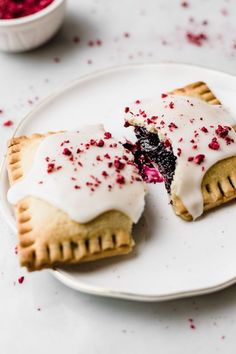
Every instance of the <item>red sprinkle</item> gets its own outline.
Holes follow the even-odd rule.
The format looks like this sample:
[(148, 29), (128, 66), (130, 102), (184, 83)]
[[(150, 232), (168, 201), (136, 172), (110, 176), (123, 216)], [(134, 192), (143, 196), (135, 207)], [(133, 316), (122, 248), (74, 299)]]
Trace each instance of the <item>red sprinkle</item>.
[(181, 156), (182, 151), (179, 147), (177, 150), (177, 155), (180, 156)]
[(77, 44), (78, 43), (80, 43), (80, 38), (78, 36), (74, 36), (73, 41), (73, 42)]
[(126, 32), (125, 31), (124, 36), (125, 38), (129, 38), (130, 37), (130, 33)]
[(105, 132), (104, 135), (104, 139), (110, 139), (112, 136), (113, 135), (109, 132)]
[(194, 157), (194, 162), (199, 165), (205, 160), (205, 155), (203, 154), (199, 154)]
[(53, 163), (49, 163), (47, 167), (47, 172), (49, 173), (53, 172), (54, 168), (55, 168), (55, 164)]
[(104, 142), (101, 138), (97, 143), (96, 141), (96, 146), (99, 147), (103, 147), (104, 146)]
[(169, 140), (167, 138), (164, 142), (164, 145), (166, 148), (171, 147), (171, 144)]
[(169, 108), (172, 109), (174, 109), (174, 103), (172, 102), (169, 103)]
[(215, 132), (219, 137), (224, 138), (226, 137), (231, 129), (231, 127), (227, 127), (227, 126), (224, 127), (220, 125), (218, 125), (218, 127), (215, 131)]
[(102, 171), (102, 176), (107, 177), (108, 175), (109, 174), (105, 171)]
[(13, 121), (9, 120), (7, 122), (6, 120), (3, 124), (3, 126), (8, 127), (12, 126), (14, 124)]
[(55, 63), (60, 63), (61, 59), (58, 57), (56, 57), (53, 59)]
[(67, 148), (64, 148), (63, 153), (63, 155), (70, 156), (71, 156), (72, 152)]
[(164, 93), (162, 93), (161, 96), (161, 98), (165, 98), (169, 96), (168, 95)]
[(18, 283), (21, 284), (24, 282), (24, 276), (22, 276), (18, 278)]
[(129, 107), (125, 107), (125, 113), (128, 113), (130, 109)]
[(124, 176), (120, 175), (118, 175), (116, 179), (116, 182), (119, 184), (125, 184), (125, 180)]
[(189, 7), (189, 3), (187, 1), (183, 1), (181, 4), (182, 7), (187, 8)]
[(136, 104), (140, 104), (142, 102), (140, 100), (136, 100), (135, 102)]
[(221, 9), (221, 14), (224, 16), (228, 16), (228, 14), (229, 14), (227, 9), (226, 8), (222, 8), (224, 9)]
[(90, 145), (95, 145), (96, 143), (97, 142), (93, 139), (90, 140)]
[(186, 38), (188, 41), (188, 42), (192, 44), (200, 47), (201, 45), (202, 47), (203, 42), (207, 40), (209, 38), (203, 33), (195, 34), (191, 32), (187, 32), (186, 34)]
[(88, 42), (88, 46), (93, 47), (94, 45), (94, 41), (90, 40)]
[(127, 121), (125, 121), (124, 126), (125, 127), (129, 127), (130, 125), (131, 124)]
[(191, 162), (194, 160), (194, 157), (188, 157), (188, 161)]
[(114, 163), (115, 168), (119, 170), (120, 170), (124, 169), (125, 165), (125, 164), (118, 160), (115, 160)]
[(153, 122), (151, 119), (147, 118), (147, 124), (152, 124)]
[(226, 135), (225, 140), (227, 145), (229, 145), (234, 142), (234, 139), (231, 138), (227, 136)]
[(171, 132), (175, 129), (179, 128), (174, 124), (176, 123), (171, 122), (168, 127)]
[(190, 328), (194, 330), (196, 329), (196, 327), (194, 323), (194, 321), (191, 317), (189, 320), (188, 318)]
[(208, 129), (207, 128), (203, 126), (201, 129), (201, 131), (205, 132), (203, 133), (208, 133)]
[(208, 145), (209, 148), (213, 150), (219, 150), (220, 148), (220, 146), (217, 140), (217, 138), (213, 138), (212, 140)]

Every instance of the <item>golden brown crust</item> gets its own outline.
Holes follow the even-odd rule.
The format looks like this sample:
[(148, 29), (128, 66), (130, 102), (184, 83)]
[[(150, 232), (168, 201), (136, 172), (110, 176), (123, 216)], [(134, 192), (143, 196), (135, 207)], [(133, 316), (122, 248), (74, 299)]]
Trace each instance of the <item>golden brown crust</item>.
[[(27, 267), (29, 271), (37, 270), (62, 264), (68, 264), (79, 263), (124, 254), (131, 252), (134, 244), (131, 233), (132, 227), (132, 222), (129, 217), (118, 211), (109, 211), (99, 216), (95, 219), (85, 224), (80, 224), (70, 219), (67, 214), (56, 208), (44, 201), (33, 197), (28, 197), (20, 201), (15, 208), (16, 212), (17, 225), (19, 240), (19, 252), (20, 264)], [(7, 162), (9, 179), (11, 185), (21, 179), (30, 169), (34, 155), (40, 143), (47, 135), (35, 134), (29, 137), (24, 136), (12, 139), (9, 143), (8, 147)]]
[(34, 134), (29, 137), (23, 136), (19, 137), (15, 137), (10, 140), (8, 144), (7, 159), (7, 166), (10, 185), (14, 184), (17, 181), (24, 176), (25, 173), (27, 173), (31, 165), (33, 156), (40, 142), (44, 137), (44, 135), (38, 134)]
[[(227, 159), (220, 161), (209, 169), (204, 176), (201, 187), (203, 196), (204, 207), (204, 211), (206, 211), (214, 208), (230, 201), (236, 198), (236, 157), (232, 157)], [(192, 220), (192, 216), (188, 212), (184, 206), (181, 200), (174, 194), (170, 197), (172, 197), (173, 206), (177, 215), (181, 216), (185, 220), (189, 221)]]
[[(231, 157), (218, 162), (207, 171), (204, 175), (201, 188), (202, 190), (204, 207), (204, 211), (209, 210), (228, 202), (236, 198), (236, 157)], [(204, 82), (197, 82), (173, 91), (172, 94), (182, 95), (199, 98), (204, 101), (210, 104), (221, 104), (220, 102), (209, 88)], [(171, 197), (174, 209), (177, 215), (178, 215), (185, 220), (190, 221), (192, 220), (192, 216), (187, 211), (180, 198), (172, 193)]]
[(221, 103), (207, 85), (207, 84), (201, 81), (200, 81), (188, 85), (182, 88), (177, 89), (171, 92), (173, 94), (177, 95), (181, 95), (199, 98), (200, 99), (210, 104), (221, 104)]

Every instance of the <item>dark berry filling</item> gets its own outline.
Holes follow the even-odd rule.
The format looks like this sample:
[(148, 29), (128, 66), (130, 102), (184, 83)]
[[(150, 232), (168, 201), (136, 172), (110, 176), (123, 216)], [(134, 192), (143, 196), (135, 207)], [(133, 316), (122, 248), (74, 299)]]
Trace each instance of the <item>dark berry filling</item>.
[(158, 166), (159, 173), (160, 172), (164, 179), (166, 188), (169, 194), (172, 181), (174, 176), (176, 164), (176, 157), (173, 153), (171, 145), (166, 146), (166, 144), (160, 140), (157, 134), (149, 132), (145, 128), (141, 127), (135, 127), (135, 132), (137, 139), (136, 145), (132, 145), (131, 143), (127, 142), (124, 146), (133, 153), (135, 162), (139, 169), (139, 171), (145, 181), (146, 179), (145, 166), (152, 168), (154, 167), (153, 162)]

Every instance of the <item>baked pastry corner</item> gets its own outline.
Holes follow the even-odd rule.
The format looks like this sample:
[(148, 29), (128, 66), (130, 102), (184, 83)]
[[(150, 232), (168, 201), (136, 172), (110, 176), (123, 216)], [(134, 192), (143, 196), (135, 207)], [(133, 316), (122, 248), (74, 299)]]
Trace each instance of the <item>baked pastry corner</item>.
[[(132, 220), (126, 215), (119, 211), (113, 210), (106, 212), (87, 223), (81, 224), (70, 219), (66, 213), (56, 208), (45, 201), (31, 196), (22, 199), (15, 207), (19, 242), (18, 252), (21, 265), (27, 267), (28, 271), (33, 271), (65, 264), (72, 264), (96, 260), (103, 258), (126, 254), (132, 251), (134, 244), (131, 232), (132, 230)], [(11, 139), (8, 146), (7, 161), (7, 166), (10, 184), (12, 185), (24, 177), (30, 170), (34, 156), (40, 143), (47, 135), (35, 134), (29, 137), (24, 136)]]

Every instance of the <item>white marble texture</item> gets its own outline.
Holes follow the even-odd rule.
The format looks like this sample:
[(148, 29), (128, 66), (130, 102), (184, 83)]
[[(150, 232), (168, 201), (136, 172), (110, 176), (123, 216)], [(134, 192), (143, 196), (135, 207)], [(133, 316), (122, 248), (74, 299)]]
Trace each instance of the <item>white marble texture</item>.
[[(189, 0), (189, 8), (182, 7), (180, 0), (112, 0), (68, 0), (67, 19), (62, 29), (55, 39), (40, 49), (25, 54), (0, 54), (0, 108), (3, 112), (0, 116), (0, 155), (3, 156), (7, 140), (14, 131), (14, 127), (2, 127), (3, 121), (13, 120), (16, 125), (25, 113), (31, 109), (38, 97), (42, 98), (69, 81), (99, 69), (120, 64), (144, 62), (181, 62), (202, 65), (236, 74), (236, 27), (235, 23), (236, 9), (235, 0)], [(208, 296), (156, 304), (134, 303), (126, 301), (99, 298), (78, 293), (63, 286), (46, 271), (30, 274), (19, 268), (14, 250), (16, 239), (1, 217), (0, 219), (0, 352), (4, 354), (38, 353), (85, 353), (89, 354), (124, 353), (165, 353), (169, 354), (198, 353), (208, 354), (215, 353), (235, 354), (236, 306), (236, 287)], [(188, 43), (185, 36), (187, 31), (206, 34), (208, 38), (201, 47)], [(102, 45), (88, 46), (88, 40), (102, 40)], [(190, 328), (189, 318), (194, 318), (195, 329)], [(17, 280), (22, 274), (26, 277), (22, 285)], [(80, 43), (73, 43), (74, 36), (80, 36)], [(129, 32), (130, 37), (125, 37), (124, 32)], [(201, 23), (208, 20), (207, 26)], [(192, 16), (195, 22), (190, 22)]]

